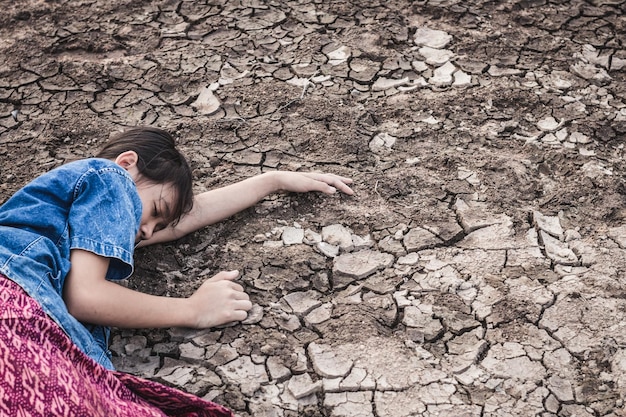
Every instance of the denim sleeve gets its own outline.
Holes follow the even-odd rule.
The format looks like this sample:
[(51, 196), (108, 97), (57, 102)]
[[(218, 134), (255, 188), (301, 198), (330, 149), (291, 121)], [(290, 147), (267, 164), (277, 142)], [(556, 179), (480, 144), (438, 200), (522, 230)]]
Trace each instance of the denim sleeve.
[(133, 270), (133, 254), (136, 234), (138, 230), (141, 216), (141, 203), (134, 183), (127, 173), (113, 168), (105, 168), (97, 170), (93, 169), (84, 174), (77, 183), (74, 192), (74, 198), (69, 215), (69, 228), (70, 248), (87, 250), (101, 256), (110, 258), (110, 263), (106, 278), (112, 280), (124, 279), (131, 275)]

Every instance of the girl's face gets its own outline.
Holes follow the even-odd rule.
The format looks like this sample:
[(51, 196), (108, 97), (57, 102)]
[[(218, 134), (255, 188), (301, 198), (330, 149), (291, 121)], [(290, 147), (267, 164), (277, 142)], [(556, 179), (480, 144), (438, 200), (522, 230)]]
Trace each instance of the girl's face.
[(154, 233), (167, 227), (171, 218), (171, 207), (173, 207), (175, 194), (170, 184), (156, 184), (144, 181), (140, 181), (137, 185), (137, 190), (142, 203), (142, 213), (140, 227), (136, 237), (136, 243), (142, 240), (147, 240), (151, 238)]
[(131, 176), (137, 186), (137, 190), (142, 203), (142, 213), (140, 227), (136, 237), (136, 243), (142, 240), (150, 239), (154, 233), (167, 227), (171, 218), (171, 209), (174, 205), (175, 192), (170, 184), (156, 184), (142, 178), (138, 170), (137, 165), (138, 155), (133, 151), (127, 151), (117, 156), (115, 162), (126, 170)]

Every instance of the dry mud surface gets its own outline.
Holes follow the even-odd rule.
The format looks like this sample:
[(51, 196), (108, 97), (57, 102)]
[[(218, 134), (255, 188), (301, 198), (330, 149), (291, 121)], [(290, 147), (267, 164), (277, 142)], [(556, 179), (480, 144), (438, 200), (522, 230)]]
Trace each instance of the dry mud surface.
[(32, 177), (72, 159), (89, 156), (112, 132), (134, 125), (154, 125), (174, 131), (193, 165), (196, 191), (219, 187), (268, 170), (324, 170), (354, 178), (355, 197), (278, 194), (225, 222), (173, 243), (138, 252), (136, 273), (128, 285), (156, 294), (186, 295), (220, 269), (238, 269), (255, 305), (246, 323), (209, 331), (172, 330), (116, 330), (111, 347), (119, 369), (173, 385), (229, 406), (240, 416), (623, 416), (626, 391), (626, 196), (624, 149), (626, 126), (626, 4), (615, 0), (565, 1), (281, 1), (44, 1), (1, 2), (0, 31), (0, 197), (2, 201)]

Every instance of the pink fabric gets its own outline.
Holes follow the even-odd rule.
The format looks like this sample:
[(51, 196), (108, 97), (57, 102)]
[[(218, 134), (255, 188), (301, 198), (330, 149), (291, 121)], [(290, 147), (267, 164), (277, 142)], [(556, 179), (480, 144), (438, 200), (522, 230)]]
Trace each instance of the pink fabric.
[(106, 370), (78, 349), (56, 323), (45, 314), (37, 302), (26, 294), (18, 285), (0, 274), (0, 416), (73, 416), (108, 417), (179, 416), (232, 417), (232, 413), (222, 406), (158, 383), (122, 373)]

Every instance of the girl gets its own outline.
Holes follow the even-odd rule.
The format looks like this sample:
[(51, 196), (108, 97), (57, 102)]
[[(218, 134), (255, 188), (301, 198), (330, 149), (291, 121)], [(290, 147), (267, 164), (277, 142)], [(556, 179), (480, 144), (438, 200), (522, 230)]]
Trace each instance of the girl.
[(262, 174), (223, 188), (193, 196), (191, 171), (185, 159), (177, 150), (173, 139), (167, 132), (153, 128), (137, 128), (118, 135), (107, 144), (96, 157), (69, 163), (40, 176), (17, 192), (0, 207), (0, 415), (82, 415), (97, 416), (192, 415), (225, 416), (231, 413), (222, 407), (156, 383), (113, 371), (107, 347), (109, 327), (182, 327), (207, 328), (246, 318), (251, 303), (242, 286), (236, 283), (237, 271), (222, 272), (203, 283), (193, 295), (187, 298), (160, 297), (136, 292), (112, 282), (128, 277), (133, 271), (133, 248), (177, 239), (186, 234), (224, 219), (279, 190), (299, 192), (318, 191), (331, 194), (338, 190), (351, 195), (350, 179), (329, 174), (278, 172)]

